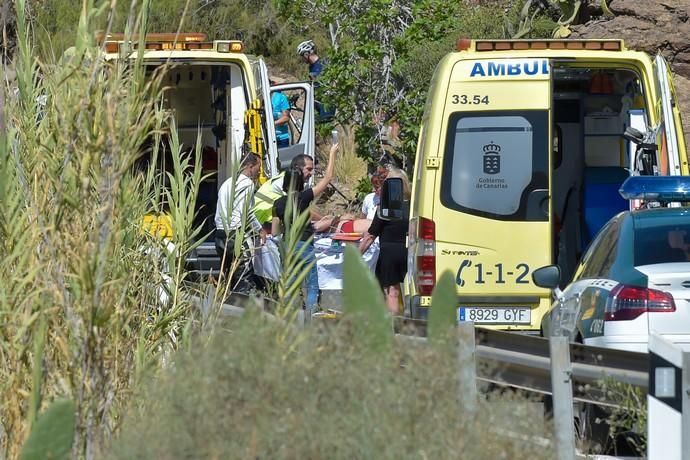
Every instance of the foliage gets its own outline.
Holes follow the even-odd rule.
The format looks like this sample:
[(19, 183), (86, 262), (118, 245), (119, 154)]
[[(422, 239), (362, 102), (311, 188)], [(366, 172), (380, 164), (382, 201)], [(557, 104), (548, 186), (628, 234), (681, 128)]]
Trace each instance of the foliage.
[[(302, 71), (302, 66), (294, 51), (301, 37), (295, 33), (295, 25), (288, 18), (280, 17), (271, 1), (247, 0), (150, 0), (148, 11), (148, 30), (152, 32), (195, 31), (206, 33), (211, 40), (242, 38), (249, 53), (264, 56), (282, 68), (295, 73)], [(31, 19), (35, 25), (36, 43), (44, 57), (54, 53), (58, 56), (72, 44), (82, 10), (73, 0), (29, 0)], [(139, 10), (132, 10), (130, 2), (114, 2), (115, 10), (105, 9), (93, 19), (96, 29), (124, 32), (127, 21)]]
[(454, 274), (447, 270), (443, 273), (434, 289), (432, 297), (432, 302), (433, 308), (430, 309), (430, 313), (428, 325), (428, 333), (430, 340), (438, 342), (443, 342), (448, 340), (455, 326), (457, 319), (456, 313), (457, 293), (457, 289)]
[(630, 445), (643, 457), (647, 451), (647, 425), (648, 419), (646, 394), (640, 388), (610, 379), (605, 379), (601, 384), (601, 390), (605, 392), (612, 401), (616, 402), (619, 406), (612, 409), (605, 421), (610, 428), (610, 436), (615, 444), (615, 437), (622, 437), (626, 444)]
[(61, 460), (70, 458), (74, 436), (75, 416), (75, 404), (70, 400), (63, 399), (54, 401), (39, 418), (31, 430), (29, 437), (23, 447), (20, 458), (22, 460), (42, 460), (46, 459)]
[[(396, 154), (398, 163), (409, 167), (409, 159), (413, 158), (425, 95), (430, 81), (432, 71), (441, 57), (453, 49), (457, 37), (508, 37), (519, 17), (519, 9), (512, 7), (507, 12), (495, 5), (473, 6), (468, 2), (446, 2), (439, 0), (412, 0), (342, 1), (316, 2), (307, 0), (279, 1), (281, 15), (296, 18), (309, 24), (328, 24), (327, 32), (331, 42), (331, 49), (327, 51), (327, 65), (323, 74), (325, 98), (338, 108), (337, 118), (344, 123), (355, 123), (358, 154), (372, 163), (380, 161), (384, 155), (382, 132), (385, 124), (396, 118), (402, 126), (402, 145)], [(533, 34), (544, 34), (543, 20), (538, 16), (539, 28), (535, 28)], [(496, 17), (504, 19), (497, 23)]]
[(355, 192), (355, 196), (357, 200), (362, 201), (367, 194), (373, 192), (373, 187), (370, 177), (366, 176), (362, 177), (358, 180), (354, 190)]
[(174, 367), (149, 383), (125, 419), (123, 431), (107, 458), (122, 459), (155, 458), (319, 458), (340, 459), (363, 458), (556, 458), (553, 448), (531, 442), (535, 430), (534, 405), (521, 400), (483, 399), (480, 403), (481, 418), (463, 413), (461, 397), (457, 393), (457, 372), (454, 359), (449, 355), (434, 352), (430, 347), (418, 347), (399, 342), (384, 353), (374, 353), (365, 342), (352, 341), (359, 323), (345, 317), (337, 323), (319, 324), (301, 331), (251, 313), (226, 325), (226, 332), (218, 331), (207, 346), (199, 345), (177, 355)]
[(353, 328), (353, 342), (372, 352), (384, 352), (390, 349), (392, 340), (392, 325), (380, 292), (379, 284), (371, 271), (364, 262), (355, 247), (348, 245), (345, 249), (345, 257), (343, 271), (343, 303), (345, 312), (351, 317)]

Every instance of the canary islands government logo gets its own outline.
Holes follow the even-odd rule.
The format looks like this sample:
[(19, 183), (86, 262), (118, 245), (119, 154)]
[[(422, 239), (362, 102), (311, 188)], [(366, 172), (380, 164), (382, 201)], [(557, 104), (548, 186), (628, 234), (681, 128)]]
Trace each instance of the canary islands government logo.
[(485, 174), (491, 174), (491, 175), (500, 173), (501, 163), (501, 156), (500, 158), (501, 147), (492, 141), (490, 143), (483, 146), (483, 170)]

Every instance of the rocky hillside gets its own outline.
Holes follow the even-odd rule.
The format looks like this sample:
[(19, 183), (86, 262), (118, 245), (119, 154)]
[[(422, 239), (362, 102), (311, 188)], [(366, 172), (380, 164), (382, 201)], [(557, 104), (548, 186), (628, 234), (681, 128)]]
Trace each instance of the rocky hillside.
[(622, 38), (629, 48), (645, 51), (653, 55), (659, 50), (666, 58), (670, 64), (674, 73), (674, 82), (679, 98), (679, 104), (683, 112), (686, 144), (690, 146), (690, 0), (609, 0), (609, 7), (614, 16), (610, 19), (594, 19), (582, 25), (574, 26), (572, 38)]

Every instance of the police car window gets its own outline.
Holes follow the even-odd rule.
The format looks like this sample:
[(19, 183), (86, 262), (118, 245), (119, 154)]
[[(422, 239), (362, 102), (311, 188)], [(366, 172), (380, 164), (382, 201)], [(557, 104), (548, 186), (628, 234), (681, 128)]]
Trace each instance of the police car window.
[(519, 221), (548, 221), (548, 157), (550, 146), (547, 126), (548, 114), (544, 111), (504, 112), (457, 113), (450, 116), (444, 159), (441, 198), (443, 204), (449, 208), (476, 215), (500, 220)]
[(618, 246), (618, 239), (620, 228), (620, 219), (614, 219), (603, 228), (587, 251), (584, 258), (585, 266), (579, 278), (585, 279), (592, 278), (608, 278), (608, 273), (615, 262)]
[(636, 229), (634, 237), (634, 262), (635, 266), (679, 262), (686, 262), (690, 261), (690, 225), (673, 225), (669, 226), (655, 226)]

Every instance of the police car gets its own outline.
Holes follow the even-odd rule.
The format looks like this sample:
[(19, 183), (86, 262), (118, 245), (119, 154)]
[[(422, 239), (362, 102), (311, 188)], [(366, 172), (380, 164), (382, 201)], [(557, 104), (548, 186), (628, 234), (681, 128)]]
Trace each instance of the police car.
[(561, 293), (556, 286), (558, 269), (555, 265), (541, 268), (533, 273), (533, 280), (538, 285), (554, 289), (557, 299), (542, 322), (543, 335), (566, 333), (574, 340), (590, 345), (647, 353), (649, 334), (655, 332), (686, 350), (690, 350), (690, 209), (678, 206), (673, 207), (674, 203), (690, 201), (690, 177), (672, 176), (632, 176), (621, 185), (620, 194), (637, 205), (642, 204), (642, 209), (622, 212), (610, 219), (595, 238), (583, 257), (570, 284)]

